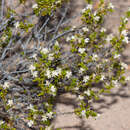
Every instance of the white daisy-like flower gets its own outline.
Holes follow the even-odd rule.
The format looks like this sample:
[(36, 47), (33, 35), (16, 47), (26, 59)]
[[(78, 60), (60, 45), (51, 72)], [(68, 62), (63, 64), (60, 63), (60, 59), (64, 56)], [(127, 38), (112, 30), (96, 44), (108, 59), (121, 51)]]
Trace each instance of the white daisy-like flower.
[(124, 30), (121, 32), (122, 35), (127, 36), (128, 35), (128, 31)]
[(81, 74), (86, 70), (84, 68), (80, 68), (79, 73)]
[(45, 54), (49, 53), (49, 49), (47, 48), (42, 48), (41, 52), (44, 54)]
[(76, 28), (76, 26), (72, 26), (72, 30), (73, 32)]
[(20, 23), (18, 22), (17, 21), (14, 25), (16, 29), (20, 26)]
[(4, 81), (3, 87), (4, 89), (8, 89), (10, 86), (10, 82), (6, 81), (5, 83)]
[(92, 95), (91, 94), (90, 90), (89, 89), (83, 93), (86, 94), (88, 96)]
[(95, 16), (94, 19), (95, 21), (99, 21), (100, 17), (99, 16)]
[(36, 4), (32, 5), (33, 10), (34, 9), (37, 9), (38, 8), (38, 4)]
[(114, 9), (114, 5), (111, 3), (109, 3), (108, 8), (109, 9)]
[(12, 106), (13, 104), (13, 100), (8, 100), (8, 101), (7, 105)]
[(70, 71), (66, 71), (66, 76), (68, 79), (72, 76), (72, 72)]
[(89, 42), (89, 38), (85, 38), (85, 43), (88, 43)]
[(118, 54), (115, 54), (114, 57), (114, 59), (116, 59), (120, 57), (122, 55)]
[(129, 39), (126, 35), (122, 41), (128, 44), (129, 43)]
[(33, 120), (29, 120), (29, 122), (27, 123), (29, 127), (33, 127), (31, 126), (35, 123), (34, 122)]
[(102, 32), (106, 32), (106, 29), (105, 28), (101, 28), (100, 32), (101, 31)]
[(47, 121), (48, 117), (44, 115), (42, 117), (42, 121)]
[(88, 4), (86, 7), (86, 9), (88, 9), (92, 10), (93, 7), (92, 4)]
[(83, 96), (79, 95), (78, 98), (79, 100), (83, 100), (85, 98)]
[(106, 41), (109, 42), (113, 39), (114, 35), (113, 37), (113, 34), (111, 34), (107, 36)]
[(33, 71), (32, 74), (34, 78), (38, 77), (38, 71)]
[(0, 120), (0, 126), (5, 123), (3, 120)]
[(53, 86), (52, 85), (50, 90), (54, 93), (56, 92), (56, 88)]
[(83, 54), (85, 52), (85, 48), (79, 48), (78, 51), (79, 53)]
[(53, 112), (49, 112), (48, 114), (47, 112), (47, 117), (50, 119), (54, 118), (53, 117)]
[(82, 110), (81, 113), (82, 116), (86, 116), (86, 110)]
[(31, 64), (29, 67), (29, 69), (32, 73), (36, 68), (35, 66)]
[(84, 27), (82, 28), (83, 32), (88, 32), (90, 30), (86, 27)]
[(48, 55), (48, 60), (52, 61), (53, 59), (54, 61), (54, 54), (52, 53)]
[(51, 72), (48, 68), (45, 75), (49, 78), (51, 78)]
[(83, 82), (85, 82), (86, 84), (86, 81), (87, 83), (90, 77), (87, 75), (85, 77), (84, 75)]

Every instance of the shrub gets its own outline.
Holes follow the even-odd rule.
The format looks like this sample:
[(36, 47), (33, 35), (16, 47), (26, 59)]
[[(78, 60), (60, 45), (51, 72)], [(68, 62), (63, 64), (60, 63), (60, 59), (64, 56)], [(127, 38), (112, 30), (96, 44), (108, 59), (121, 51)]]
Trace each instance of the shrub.
[[(78, 116), (87, 118), (90, 116), (96, 117), (98, 114), (91, 108), (90, 103), (94, 100), (98, 100), (101, 94), (110, 92), (112, 88), (124, 85), (129, 78), (124, 76), (125, 70), (127, 66), (120, 58), (123, 51), (124, 47), (128, 42), (127, 31), (126, 25), (130, 16), (130, 10), (126, 12), (125, 16), (121, 18), (121, 22), (119, 28), (119, 35), (108, 34), (107, 30), (103, 27), (104, 20), (107, 15), (113, 11), (114, 6), (110, 3), (106, 4), (103, 0), (100, 0), (97, 10), (93, 8), (93, 3), (91, 0), (87, 0), (87, 5), (81, 12), (82, 25), (79, 27), (74, 26), (70, 27), (63, 26), (66, 21), (64, 21), (67, 11), (64, 12), (61, 18), (55, 27), (53, 23), (50, 27), (49, 20), (57, 15), (57, 8), (62, 6), (63, 1), (59, 0), (36, 0), (36, 3), (32, 6), (34, 15), (37, 18), (43, 18), (44, 22), (41, 27), (37, 29), (39, 25), (40, 20), (35, 24), (29, 21), (27, 16), (25, 20), (21, 19), (22, 20), (17, 19), (18, 15), (16, 11), (12, 9), (8, 8), (6, 18), (2, 23), (0, 28), (2, 32), (0, 41), (1, 43), (1, 61), (7, 58), (8, 55), (6, 55), (9, 47), (22, 43), (22, 51), (20, 51), (20, 57), (22, 57), (24, 62), (27, 62), (27, 65), (22, 65), (27, 69), (22, 69), (11, 73), (12, 75), (8, 75), (7, 73), (3, 73), (4, 77), (1, 80), (1, 93), (0, 91), (1, 100), (4, 104), (4, 109), (7, 111), (14, 108), (14, 104), (13, 99), (9, 99), (8, 94), (11, 90), (10, 85), (10, 80), (11, 81), (17, 84), (27, 84), (27, 79), (20, 73), (31, 73), (29, 82), (36, 86), (29, 89), (23, 93), (27, 93), (27, 91), (33, 92), (35, 94), (35, 98), (37, 98), (38, 104), (35, 104), (36, 100), (27, 107), (28, 111), (27, 123), (29, 127), (34, 127), (32, 126), (38, 125), (38, 129), (45, 129), (51, 124), (51, 120), (55, 117), (56, 113), (53, 109), (55, 104), (56, 96), (62, 93), (70, 92), (76, 95), (79, 101), (78, 107), (74, 111)], [(29, 52), (27, 46), (31, 41), (39, 41), (37, 46), (33, 45), (33, 49)], [(1, 121), (0, 124), (1, 128), (9, 129), (7, 122)], [(69, 51), (64, 50), (63, 44), (67, 44), (69, 47)], [(9, 119), (10, 123), (19, 117), (13, 117)], [(21, 5), (22, 4), (27, 2), (24, 0), (20, 0)], [(15, 127), (13, 128), (14, 122), (11, 129), (18, 129)], [(44, 43), (41, 47), (40, 43), (44, 41)]]

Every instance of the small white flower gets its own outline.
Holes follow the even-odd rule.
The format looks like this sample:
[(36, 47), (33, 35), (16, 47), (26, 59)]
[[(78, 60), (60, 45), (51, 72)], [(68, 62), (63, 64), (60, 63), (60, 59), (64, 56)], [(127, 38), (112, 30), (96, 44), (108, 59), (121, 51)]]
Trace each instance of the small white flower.
[(100, 32), (101, 31), (102, 32), (106, 32), (106, 29), (105, 28), (101, 28)]
[(93, 10), (92, 9), (92, 5), (90, 4), (88, 4), (86, 8), (87, 9)]
[(83, 96), (79, 95), (78, 98), (79, 100), (83, 100), (85, 98)]
[(75, 40), (76, 37), (75, 36), (71, 36), (71, 40)]
[(104, 81), (103, 80), (106, 78), (104, 77), (106, 76), (102, 75), (100, 80)]
[(54, 93), (56, 92), (56, 88), (53, 86), (52, 85), (50, 90)]
[(48, 55), (48, 60), (52, 61), (53, 59), (54, 61), (54, 54), (52, 53)]
[(89, 96), (91, 95), (91, 93), (89, 89), (83, 93), (86, 94)]
[(124, 29), (121, 33), (122, 35), (127, 36), (128, 34), (129, 33), (125, 30)]
[(72, 72), (71, 71), (67, 71), (66, 73), (66, 77), (69, 79), (72, 75)]
[(51, 119), (53, 118), (53, 112), (48, 112), (50, 113), (47, 113), (48, 118)]
[(79, 73), (82, 74), (84, 70), (85, 72), (85, 69), (84, 68), (80, 68)]
[(8, 89), (10, 85), (11, 84), (7, 81), (5, 82), (4, 83), (3, 88), (6, 89)]
[(36, 61), (37, 59), (37, 54), (36, 53), (32, 55), (32, 59), (33, 57)]
[(29, 67), (29, 69), (32, 73), (36, 68), (35, 66), (31, 64)]
[(128, 22), (128, 18), (124, 18), (124, 23)]
[(89, 42), (89, 38), (85, 38), (85, 43), (88, 43)]
[(111, 3), (109, 3), (108, 8), (109, 9), (114, 9), (114, 5)]
[(86, 116), (86, 110), (82, 110), (81, 114), (82, 116)]
[(118, 81), (116, 80), (112, 80), (113, 85), (116, 87), (120, 86), (119, 85)]
[(34, 123), (34, 121), (33, 120), (29, 120), (29, 122), (27, 123), (30, 128)]
[(5, 123), (4, 122), (3, 120), (0, 120), (0, 126)]
[(62, 71), (61, 67), (60, 69), (58, 66), (56, 70), (59, 75), (60, 75)]
[(68, 36), (67, 38), (66, 38), (67, 43), (68, 42), (72, 39)]
[(33, 77), (36, 78), (34, 77), (38, 77), (38, 73), (39, 72), (36, 71), (32, 72)]
[(26, 108), (32, 110), (34, 109), (34, 106), (31, 104)]
[(56, 39), (55, 44), (57, 46), (59, 46), (59, 43)]
[(41, 52), (44, 54), (45, 54), (49, 53), (49, 49), (47, 48), (42, 48)]
[(90, 30), (86, 27), (84, 27), (82, 28), (83, 32), (88, 32)]
[(47, 121), (48, 117), (44, 115), (42, 117), (42, 121)]
[(38, 8), (38, 4), (35, 4), (31, 7), (34, 9)]
[(128, 44), (129, 43), (129, 39), (126, 35), (122, 41)]
[(82, 12), (83, 13), (85, 13), (86, 9), (87, 8), (82, 9), (81, 13)]
[(77, 38), (78, 42), (81, 43), (82, 39), (81, 38)]
[(20, 26), (19, 22), (17, 22), (14, 24), (16, 29)]
[(124, 69), (128, 69), (128, 65), (122, 62), (121, 64), (121, 68)]
[(72, 26), (72, 30), (73, 32), (76, 28), (76, 26)]
[(49, 86), (50, 84), (50, 83), (47, 79), (45, 85)]
[(118, 54), (115, 54), (114, 57), (114, 59), (116, 59), (120, 57), (122, 55)]
[(51, 72), (48, 68), (45, 75), (49, 78), (51, 78)]
[(79, 48), (78, 51), (79, 53), (83, 54), (85, 52), (85, 48)]
[(100, 17), (98, 16), (94, 17), (95, 22), (96, 21), (99, 21)]
[(84, 82), (86, 83), (89, 79), (89, 76), (85, 75), (87, 76), (84, 76), (83, 81)]
[(97, 60), (98, 56), (97, 54), (93, 54), (92, 56), (92, 60)]
[(106, 41), (109, 42), (113, 39), (114, 35), (113, 37), (113, 34), (111, 34), (107, 36)]
[(8, 100), (8, 101), (7, 105), (12, 106), (13, 104), (13, 100)]
[(101, 115), (100, 116), (99, 112), (95, 118), (96, 119), (100, 117)]
[(53, 71), (52, 72), (52, 77), (58, 76), (58, 72), (55, 70)]

